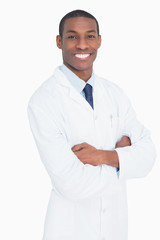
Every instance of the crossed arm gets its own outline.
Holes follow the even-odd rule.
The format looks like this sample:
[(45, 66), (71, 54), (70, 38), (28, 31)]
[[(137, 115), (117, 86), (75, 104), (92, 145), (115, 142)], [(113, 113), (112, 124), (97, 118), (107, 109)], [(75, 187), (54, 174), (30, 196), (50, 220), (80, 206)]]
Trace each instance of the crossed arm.
[[(79, 160), (85, 164), (90, 164), (95, 166), (103, 164), (106, 164), (113, 167), (119, 168), (119, 160), (118, 155), (116, 151), (102, 150), (97, 149), (87, 143), (80, 143), (82, 144), (75, 145), (72, 149), (72, 150)], [(116, 148), (119, 147), (124, 147), (132, 145), (130, 140), (127, 136), (123, 136), (120, 141), (116, 144)]]

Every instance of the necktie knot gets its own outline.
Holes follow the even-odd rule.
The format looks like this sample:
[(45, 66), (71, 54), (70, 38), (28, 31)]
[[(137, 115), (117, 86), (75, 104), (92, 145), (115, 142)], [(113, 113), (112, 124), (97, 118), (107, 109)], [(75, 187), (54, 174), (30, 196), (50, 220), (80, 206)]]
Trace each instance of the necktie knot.
[(83, 88), (85, 95), (85, 97), (88, 102), (91, 106), (93, 109), (93, 99), (92, 90), (93, 90), (91, 85), (87, 83), (84, 89)]

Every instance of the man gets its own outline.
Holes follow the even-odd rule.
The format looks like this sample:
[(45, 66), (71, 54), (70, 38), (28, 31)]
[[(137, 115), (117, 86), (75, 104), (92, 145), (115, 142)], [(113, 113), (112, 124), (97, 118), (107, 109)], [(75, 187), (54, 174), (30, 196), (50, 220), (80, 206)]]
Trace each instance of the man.
[(52, 182), (52, 189), (46, 217), (43, 240), (127, 240), (127, 214), (126, 191), (125, 183), (127, 179), (146, 176), (152, 168), (155, 158), (155, 150), (150, 138), (149, 132), (138, 122), (132, 107), (128, 99), (119, 87), (112, 83), (93, 74), (93, 63), (97, 55), (97, 51), (101, 44), (101, 37), (99, 33), (99, 26), (97, 20), (90, 14), (81, 10), (76, 10), (65, 15), (60, 22), (59, 31), (57, 38), (57, 45), (62, 51), (63, 65), (57, 68), (53, 76), (48, 80), (44, 82), (34, 94), (30, 100), (28, 108), (29, 118), (32, 131), (42, 160), (47, 170)]

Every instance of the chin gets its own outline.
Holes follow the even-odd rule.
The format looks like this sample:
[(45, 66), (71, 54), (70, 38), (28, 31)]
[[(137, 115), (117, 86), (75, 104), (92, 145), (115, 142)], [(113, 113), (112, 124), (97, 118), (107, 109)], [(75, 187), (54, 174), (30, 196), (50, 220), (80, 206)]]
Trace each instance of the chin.
[(72, 67), (77, 70), (80, 71), (87, 71), (91, 69), (92, 69), (93, 64), (88, 64), (82, 63), (80, 64), (76, 64), (73, 66)]

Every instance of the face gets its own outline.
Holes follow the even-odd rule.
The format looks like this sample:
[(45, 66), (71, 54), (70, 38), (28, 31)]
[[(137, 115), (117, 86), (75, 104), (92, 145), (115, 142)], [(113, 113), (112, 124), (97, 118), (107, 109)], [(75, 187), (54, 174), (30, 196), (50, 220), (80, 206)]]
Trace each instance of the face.
[(62, 48), (63, 63), (78, 76), (83, 79), (89, 79), (91, 75), (93, 66), (93, 63), (97, 55), (97, 51), (100, 46), (101, 42), (101, 36), (98, 36), (96, 23), (94, 19), (83, 17), (74, 17), (76, 18), (71, 18), (66, 20), (64, 26), (63, 34), (62, 38), (59, 36), (57, 36), (57, 45), (61, 50)]

